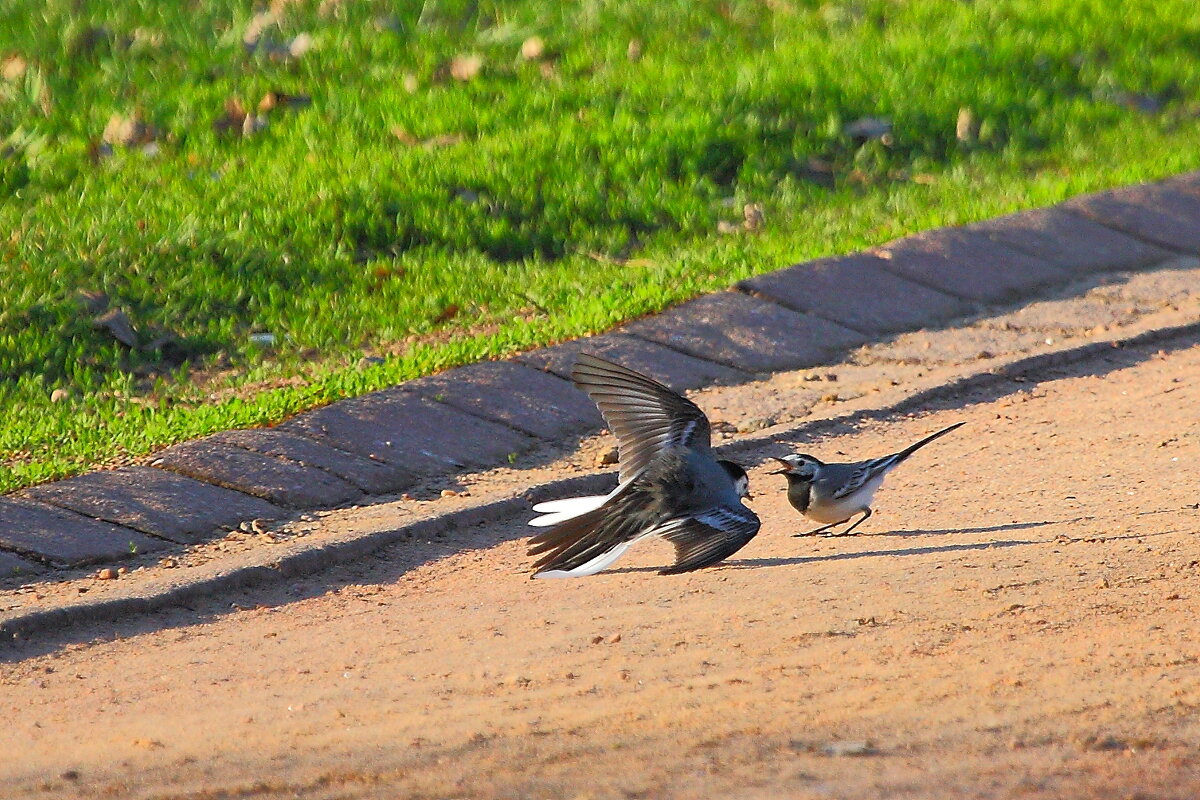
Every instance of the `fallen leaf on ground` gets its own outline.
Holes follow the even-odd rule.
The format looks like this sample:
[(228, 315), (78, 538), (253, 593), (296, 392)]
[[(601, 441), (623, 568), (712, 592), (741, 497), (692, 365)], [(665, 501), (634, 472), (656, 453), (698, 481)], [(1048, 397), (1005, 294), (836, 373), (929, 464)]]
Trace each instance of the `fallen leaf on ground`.
[(27, 62), (20, 54), (11, 54), (0, 61), (0, 75), (6, 81), (16, 81), (24, 76), (27, 66)]
[(978, 131), (978, 126), (971, 108), (964, 107), (959, 109), (956, 121), (956, 139), (961, 142), (972, 142), (976, 139)]
[(746, 203), (743, 208), (744, 221), (743, 224), (744, 228), (749, 231), (755, 231), (761, 229), (765, 221), (762, 205), (757, 203)]
[(449, 75), (459, 82), (466, 82), (476, 78), (483, 69), (483, 60), (481, 56), (474, 54), (458, 56), (451, 60), (449, 67)]
[(243, 32), (242, 40), (247, 49), (252, 51), (256, 48), (265, 30), (277, 22), (277, 15), (272, 11), (265, 11), (256, 14), (247, 25)]
[(545, 51), (545, 44), (543, 39), (539, 36), (534, 35), (528, 38), (521, 44), (520, 54), (522, 58), (527, 61), (537, 59), (541, 57)]
[(123, 116), (115, 113), (110, 117), (102, 135), (102, 141), (112, 145), (120, 145), (126, 147), (131, 147), (152, 143), (159, 137), (160, 133), (156, 127), (145, 122), (141, 117), (140, 113), (135, 112), (132, 116)]
[(307, 33), (301, 33), (292, 39), (287, 46), (287, 52), (293, 58), (299, 58), (312, 49), (314, 42), (313, 37)]
[(225, 114), (214, 121), (213, 126), (215, 131), (219, 134), (229, 134), (247, 137), (267, 126), (267, 119), (265, 115), (250, 114), (240, 99), (235, 97), (227, 101), (225, 105)]
[(440, 134), (424, 139), (420, 139), (401, 126), (396, 126), (391, 129), (391, 134), (404, 144), (410, 146), (420, 146), (431, 149), (449, 146), (462, 142), (464, 137), (460, 134)]
[(306, 94), (289, 94), (275, 89), (266, 93), (258, 104), (258, 111), (262, 113), (268, 112), (278, 107), (295, 110), (307, 107), (312, 104), (312, 97)]
[(433, 320), (433, 324), (439, 324), (448, 321), (458, 315), (461, 307), (456, 304), (449, 304), (442, 309), (442, 310)]

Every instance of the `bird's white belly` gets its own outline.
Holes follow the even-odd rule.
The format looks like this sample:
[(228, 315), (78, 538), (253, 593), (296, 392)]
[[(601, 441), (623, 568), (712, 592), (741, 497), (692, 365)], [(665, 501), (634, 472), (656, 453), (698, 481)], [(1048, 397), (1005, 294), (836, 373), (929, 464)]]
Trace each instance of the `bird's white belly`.
[(804, 515), (817, 522), (828, 524), (841, 522), (863, 511), (870, 506), (874, 494), (882, 484), (885, 476), (881, 475), (865, 483), (862, 488), (847, 497), (831, 500), (825, 499), (810, 504)]

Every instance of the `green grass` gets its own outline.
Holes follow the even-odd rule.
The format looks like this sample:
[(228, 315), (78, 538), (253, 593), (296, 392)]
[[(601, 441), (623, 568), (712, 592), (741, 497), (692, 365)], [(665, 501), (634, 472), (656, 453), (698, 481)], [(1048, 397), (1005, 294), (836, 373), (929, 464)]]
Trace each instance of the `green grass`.
[[(11, 0), (0, 6), (0, 50), (9, 77), (0, 79), (0, 404), (0, 489), (9, 489), (138, 456), (172, 442), (228, 427), (264, 425), (313, 406), (462, 363), (585, 333), (798, 260), (859, 249), (909, 232), (1057, 201), (1074, 193), (1163, 176), (1200, 164), (1200, 22), (1192, 0), (1129, 1), (1117, 14), (1106, 0), (749, 2), (495, 0), (285, 3), (252, 52), (242, 42), (253, 13), (247, 1)], [(252, 109), (269, 90), (312, 97), (309, 106), (271, 110), (266, 127), (245, 138), (214, 129), (232, 97)], [(94, 325), (80, 293), (100, 293), (136, 327), (139, 345), (131, 350)], [(99, 143), (111, 117), (138, 115), (156, 129), (152, 150)], [(746, 202), (762, 203), (767, 225), (755, 234), (718, 235), (719, 220), (739, 221)], [(866, 116), (891, 120), (888, 141), (853, 139), (845, 127)], [(448, 76), (450, 59), (479, 54), (484, 68), (470, 81)], [(518, 56), (524, 39), (542, 36), (549, 56), (532, 62)], [(313, 48), (296, 59), (280, 53), (300, 32), (312, 35)], [(968, 108), (978, 134), (960, 142), (954, 122)], [(359, 369), (363, 354), (386, 355), (384, 363)], [(274, 334), (274, 347), (254, 343), (257, 333)]]

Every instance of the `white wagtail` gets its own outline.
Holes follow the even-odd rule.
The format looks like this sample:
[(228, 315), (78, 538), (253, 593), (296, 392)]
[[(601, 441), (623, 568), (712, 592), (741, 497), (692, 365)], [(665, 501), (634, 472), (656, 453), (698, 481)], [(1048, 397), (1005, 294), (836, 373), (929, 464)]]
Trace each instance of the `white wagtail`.
[(797, 454), (775, 459), (785, 467), (770, 474), (784, 474), (788, 481), (788, 497), (790, 504), (808, 518), (826, 524), (819, 528), (796, 536), (815, 535), (848, 521), (857, 513), (863, 516), (839, 535), (848, 535), (872, 514), (870, 504), (874, 494), (882, 484), (887, 473), (923, 446), (966, 423), (959, 422), (937, 432), (901, 451), (884, 457), (853, 463), (826, 464), (811, 455)]
[(528, 524), (552, 528), (531, 538), (529, 556), (540, 555), (533, 578), (590, 576), (612, 565), (635, 541), (658, 535), (675, 545), (676, 562), (659, 574), (683, 573), (716, 564), (741, 548), (757, 534), (761, 521), (740, 500), (748, 495), (748, 478), (744, 469), (730, 461), (715, 459), (710, 449), (710, 424), (696, 404), (644, 375), (591, 355), (580, 353), (572, 370), (572, 381), (594, 401), (618, 442), (619, 484), (609, 495), (573, 498), (536, 504), (533, 510), (544, 514)]

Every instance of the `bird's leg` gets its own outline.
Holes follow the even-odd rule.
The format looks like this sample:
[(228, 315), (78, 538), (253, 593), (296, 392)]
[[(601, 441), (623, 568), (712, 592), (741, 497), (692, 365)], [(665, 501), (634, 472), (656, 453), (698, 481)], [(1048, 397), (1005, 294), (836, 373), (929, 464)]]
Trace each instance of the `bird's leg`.
[(844, 531), (838, 534), (828, 534), (832, 536), (844, 536), (851, 535), (851, 532), (872, 515), (872, 512), (870, 508), (863, 509), (863, 516), (859, 518), (856, 522)]
[(816, 535), (849, 521), (849, 518), (837, 522), (828, 524), (808, 532), (794, 534), (793, 537), (807, 537)]

